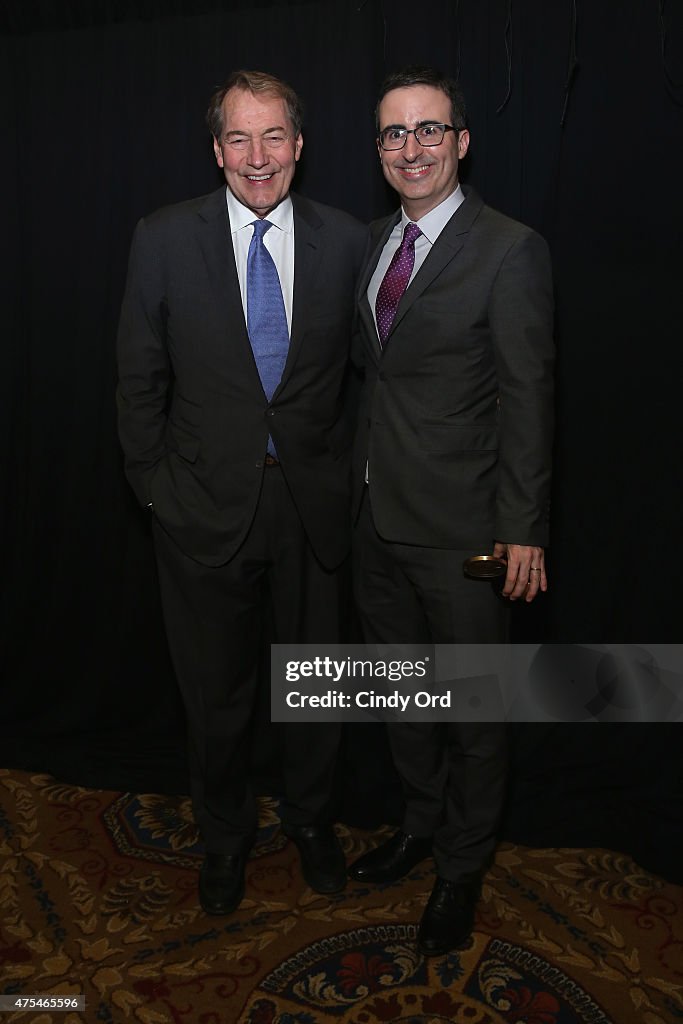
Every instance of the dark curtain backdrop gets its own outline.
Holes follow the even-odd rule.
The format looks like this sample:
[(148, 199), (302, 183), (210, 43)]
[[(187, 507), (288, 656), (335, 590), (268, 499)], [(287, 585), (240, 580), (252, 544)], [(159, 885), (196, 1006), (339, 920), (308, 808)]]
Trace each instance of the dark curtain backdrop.
[[(1, 0), (0, 59), (3, 328), (0, 392), (2, 764), (50, 772), (80, 784), (171, 792), (185, 789), (183, 720), (162, 629), (149, 528), (124, 480), (115, 423), (115, 334), (131, 234), (137, 218), (157, 207), (212, 190), (221, 182), (202, 117), (211, 91), (236, 67), (259, 67), (288, 79), (306, 101), (305, 146), (296, 184), (299, 191), (371, 220), (395, 205), (381, 178), (373, 140), (373, 101), (383, 73), (409, 61), (434, 63), (459, 76), (469, 105), (472, 146), (463, 174), (491, 204), (541, 230), (552, 247), (557, 290), (558, 414), (550, 594), (515, 620), (519, 639), (571, 643), (677, 642), (680, 638), (681, 430), (679, 426), (683, 207), (683, 6), (662, 0), (430, 0), (229, 3), (182, 0)], [(595, 843), (629, 851), (656, 870), (681, 877), (683, 772), (677, 725), (517, 726), (512, 732), (513, 775), (504, 835), (536, 844)], [(381, 731), (350, 733), (340, 771), (340, 814), (368, 822), (398, 815), (398, 792)], [(263, 742), (255, 754), (255, 774), (272, 785)]]

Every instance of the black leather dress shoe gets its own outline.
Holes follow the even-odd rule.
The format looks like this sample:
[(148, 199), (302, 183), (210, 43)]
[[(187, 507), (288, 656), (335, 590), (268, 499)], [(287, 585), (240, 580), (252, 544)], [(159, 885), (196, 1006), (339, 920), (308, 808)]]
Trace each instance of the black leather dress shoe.
[(283, 826), (284, 834), (294, 842), (298, 849), (300, 856), (303, 876), (308, 885), (316, 892), (330, 894), (342, 891), (346, 884), (346, 863), (339, 841), (331, 825), (311, 825), (309, 826)]
[(475, 908), (480, 893), (481, 883), (480, 875), (476, 875), (460, 881), (453, 881), (437, 878), (422, 918), (418, 932), (417, 943), (418, 950), (425, 956), (439, 956), (464, 944), (473, 931)]
[(244, 883), (245, 857), (241, 855), (233, 855), (218, 853), (207, 853), (200, 870), (199, 879), (199, 902), (205, 913), (212, 915), (228, 915), (237, 908), (244, 895)]
[(376, 884), (394, 882), (404, 877), (419, 863), (431, 854), (432, 846), (432, 837), (416, 837), (399, 831), (377, 848), (362, 856), (351, 865), (349, 872), (351, 878), (358, 881)]

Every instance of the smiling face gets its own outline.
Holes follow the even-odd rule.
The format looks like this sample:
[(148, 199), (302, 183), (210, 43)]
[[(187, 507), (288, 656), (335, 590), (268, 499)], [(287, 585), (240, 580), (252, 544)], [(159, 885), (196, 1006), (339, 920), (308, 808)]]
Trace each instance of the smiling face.
[(214, 137), (214, 151), (218, 165), (222, 168), (228, 186), (237, 200), (250, 209), (259, 217), (264, 217), (287, 196), (303, 143), (301, 135), (295, 135), (284, 100), (278, 96), (266, 93), (256, 94), (234, 87), (226, 95), (222, 103), (223, 127), (220, 140)]
[[(441, 145), (423, 148), (412, 134), (408, 135), (403, 150), (385, 151), (378, 147), (385, 178), (398, 193), (407, 216), (414, 221), (431, 211), (452, 193), (458, 184), (458, 163), (466, 154), (469, 143), (469, 132), (464, 128), (458, 132), (446, 132)], [(451, 104), (448, 96), (438, 88), (427, 85), (414, 85), (391, 90), (383, 98), (379, 107), (379, 128), (381, 132), (389, 127), (414, 128), (431, 123), (451, 124)]]

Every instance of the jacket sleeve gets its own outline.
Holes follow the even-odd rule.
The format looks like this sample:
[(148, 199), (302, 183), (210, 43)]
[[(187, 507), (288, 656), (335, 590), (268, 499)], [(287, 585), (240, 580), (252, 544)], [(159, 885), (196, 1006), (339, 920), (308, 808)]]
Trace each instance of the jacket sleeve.
[(167, 311), (161, 246), (153, 239), (145, 221), (138, 222), (133, 238), (126, 285), (120, 318), (117, 345), (119, 379), (117, 393), (119, 435), (124, 453), (126, 475), (140, 503), (146, 507), (151, 501), (150, 483), (155, 469), (165, 454), (166, 414), (171, 373), (166, 341), (166, 321)]
[(545, 241), (533, 231), (527, 229), (507, 250), (494, 282), (490, 303), (490, 320), (493, 336), (499, 388), (499, 476), (496, 497), (495, 539), (508, 543), (547, 546), (553, 433), (553, 293), (549, 253)]

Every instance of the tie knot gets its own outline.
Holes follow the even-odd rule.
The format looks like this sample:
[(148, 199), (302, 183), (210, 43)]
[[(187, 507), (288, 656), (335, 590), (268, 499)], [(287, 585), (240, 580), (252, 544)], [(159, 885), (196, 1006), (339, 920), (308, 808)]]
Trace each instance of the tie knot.
[(270, 221), (263, 219), (259, 219), (253, 222), (254, 233), (254, 237), (260, 240), (272, 225)]
[(403, 240), (404, 244), (412, 244), (422, 233), (420, 228), (415, 223), (411, 222), (406, 225), (404, 231)]

